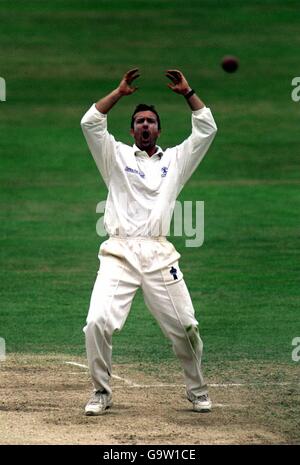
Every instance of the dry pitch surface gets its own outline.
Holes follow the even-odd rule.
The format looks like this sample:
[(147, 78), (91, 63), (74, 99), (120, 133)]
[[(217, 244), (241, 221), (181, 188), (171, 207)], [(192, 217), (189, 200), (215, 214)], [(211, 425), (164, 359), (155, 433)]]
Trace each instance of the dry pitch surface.
[(86, 364), (86, 360), (62, 355), (49, 356), (17, 355), (10, 354), (5, 361), (0, 362), (1, 393), (0, 408), (0, 444), (257, 444), (300, 443), (300, 389), (297, 365), (278, 365), (246, 363), (233, 363), (225, 368), (217, 367), (207, 375), (214, 407), (211, 413), (201, 414), (192, 411), (190, 403), (186, 400), (181, 372), (177, 364), (155, 366), (131, 365), (114, 365), (114, 377), (112, 381), (114, 397), (114, 407), (101, 417), (86, 417), (83, 413), (84, 406), (91, 392), (91, 384), (87, 369), (67, 362)]

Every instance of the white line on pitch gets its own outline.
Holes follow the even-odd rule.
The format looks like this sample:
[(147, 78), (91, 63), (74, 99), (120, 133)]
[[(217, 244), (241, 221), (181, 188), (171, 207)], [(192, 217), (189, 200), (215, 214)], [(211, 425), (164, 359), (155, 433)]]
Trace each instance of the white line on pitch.
[[(137, 384), (136, 384), (129, 380), (116, 375), (112, 375), (112, 378), (114, 378), (122, 381), (126, 383), (124, 384), (128, 384), (128, 386), (133, 387), (143, 387)], [(89, 369), (88, 368), (88, 366), (86, 365), (75, 362), (64, 362), (65, 364), (77, 366), (81, 368)]]
[(116, 375), (112, 375), (112, 379), (113, 378), (124, 381), (127, 384), (131, 387), (140, 387), (140, 385), (138, 384), (136, 384), (129, 380)]
[(79, 363), (73, 362), (64, 362), (65, 364), (77, 366), (83, 368), (87, 369), (89, 368), (85, 365)]
[(134, 384), (128, 387), (133, 388), (156, 388), (173, 387), (185, 387), (185, 385), (184, 384), (166, 383), (160, 383), (156, 384)]
[[(219, 387), (239, 387), (260, 386), (268, 386), (272, 385), (279, 386), (287, 386), (293, 384), (300, 385), (300, 383), (286, 382), (259, 382), (255, 383), (214, 383), (208, 384), (208, 387), (218, 388)], [(120, 380), (124, 382), (131, 388), (147, 388), (180, 387), (185, 387), (185, 384), (168, 383), (150, 384), (139, 384), (135, 383), (130, 380), (121, 377), (116, 375), (112, 375), (112, 378)], [(64, 362), (65, 364), (77, 366), (88, 370), (88, 367), (89, 366), (75, 362)]]

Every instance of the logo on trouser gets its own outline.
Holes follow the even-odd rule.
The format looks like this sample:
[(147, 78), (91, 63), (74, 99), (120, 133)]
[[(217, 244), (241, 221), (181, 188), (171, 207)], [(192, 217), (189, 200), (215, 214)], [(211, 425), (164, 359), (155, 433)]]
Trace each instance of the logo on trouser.
[(172, 266), (170, 270), (170, 273), (173, 277), (175, 281), (176, 280), (178, 279), (177, 274), (177, 269)]

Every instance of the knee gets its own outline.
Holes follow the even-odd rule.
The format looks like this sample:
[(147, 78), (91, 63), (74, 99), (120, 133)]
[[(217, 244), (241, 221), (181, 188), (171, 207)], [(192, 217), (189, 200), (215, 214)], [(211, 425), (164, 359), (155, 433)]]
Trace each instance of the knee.
[(87, 338), (93, 337), (92, 338), (98, 337), (96, 338), (103, 338), (107, 340), (110, 340), (114, 331), (114, 330), (110, 322), (106, 319), (102, 317), (98, 317), (100, 318), (89, 318), (85, 327), (84, 331)]
[(92, 318), (87, 320), (86, 325), (84, 328), (84, 330), (85, 334), (89, 334), (97, 332), (103, 332), (105, 327), (105, 321), (101, 318)]
[(185, 329), (191, 345), (195, 352), (198, 351), (201, 353), (202, 353), (203, 349), (203, 343), (200, 337), (198, 326), (199, 325), (190, 325), (185, 328)]

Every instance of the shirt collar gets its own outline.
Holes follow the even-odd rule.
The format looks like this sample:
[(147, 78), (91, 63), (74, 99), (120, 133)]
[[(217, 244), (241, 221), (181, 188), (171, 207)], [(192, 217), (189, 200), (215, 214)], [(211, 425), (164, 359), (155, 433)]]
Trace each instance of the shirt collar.
[[(160, 146), (156, 146), (156, 152), (150, 157), (148, 158), (157, 158), (161, 159), (163, 155), (163, 151)], [(134, 143), (133, 147), (134, 153), (135, 156), (139, 156), (143, 154), (145, 154), (148, 156), (147, 152), (143, 151), (141, 151)]]

